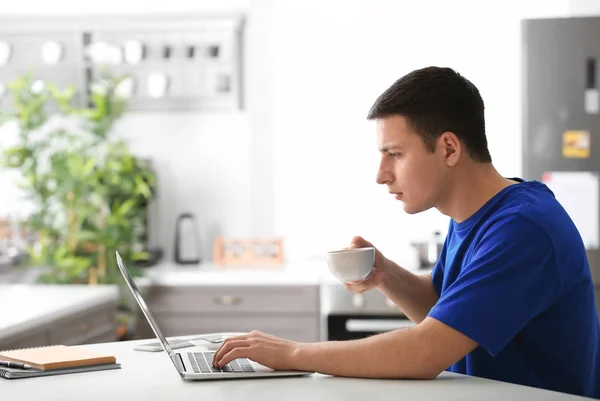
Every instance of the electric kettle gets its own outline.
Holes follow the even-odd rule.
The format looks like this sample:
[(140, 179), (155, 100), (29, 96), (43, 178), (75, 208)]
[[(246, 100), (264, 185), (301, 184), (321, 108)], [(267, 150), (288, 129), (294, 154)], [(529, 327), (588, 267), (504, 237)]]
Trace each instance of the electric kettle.
[(174, 252), (174, 259), (176, 263), (185, 265), (192, 264), (199, 264), (201, 260), (199, 252), (199, 241), (197, 233), (197, 228), (194, 215), (190, 213), (183, 213), (178, 216), (176, 223), (175, 243)]

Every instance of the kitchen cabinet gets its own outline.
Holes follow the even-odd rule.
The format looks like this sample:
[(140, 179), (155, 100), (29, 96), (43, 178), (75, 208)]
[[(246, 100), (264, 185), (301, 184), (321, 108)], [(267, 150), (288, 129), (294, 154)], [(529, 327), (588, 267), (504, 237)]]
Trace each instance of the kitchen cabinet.
[[(319, 341), (320, 308), (319, 285), (301, 284), (296, 285), (290, 284), (284, 286), (274, 285), (244, 285), (218, 284), (204, 285), (200, 284), (183, 286), (157, 285), (148, 289), (146, 299), (153, 314), (166, 336), (181, 336), (201, 333), (224, 332), (247, 332), (255, 329), (292, 340), (304, 342)], [(149, 338), (154, 336), (142, 315), (135, 333), (137, 338)]]
[(112, 286), (102, 286), (94, 287), (74, 285), (55, 286), (51, 285), (0, 285), (0, 301), (12, 300), (11, 307), (0, 312), (0, 349), (14, 349), (58, 344), (73, 345), (116, 341), (117, 308), (118, 290)]
[(116, 304), (108, 304), (108, 305), (86, 310), (74, 316), (55, 320), (47, 324), (32, 328), (24, 335), (20, 334), (16, 334), (0, 341), (0, 349), (14, 349), (50, 345), (54, 344), (73, 345), (78, 345), (102, 342), (111, 342), (116, 341)]

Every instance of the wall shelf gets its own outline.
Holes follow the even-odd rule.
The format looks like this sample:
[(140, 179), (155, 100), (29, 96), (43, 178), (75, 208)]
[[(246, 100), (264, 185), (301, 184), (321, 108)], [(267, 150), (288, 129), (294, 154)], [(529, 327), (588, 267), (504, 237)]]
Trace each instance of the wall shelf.
[[(0, 19), (0, 84), (5, 84), (30, 71), (36, 79), (52, 82), (62, 89), (74, 83), (77, 90), (75, 100), (80, 107), (88, 103), (92, 82), (102, 79), (104, 68), (113, 75), (126, 74), (131, 78), (119, 88), (121, 95), (128, 98), (129, 110), (177, 111), (194, 110), (233, 111), (243, 109), (242, 55), (244, 20), (243, 15), (142, 17), (141, 16), (40, 17), (14, 17)], [(0, 100), (0, 107), (9, 101), (6, 96)]]

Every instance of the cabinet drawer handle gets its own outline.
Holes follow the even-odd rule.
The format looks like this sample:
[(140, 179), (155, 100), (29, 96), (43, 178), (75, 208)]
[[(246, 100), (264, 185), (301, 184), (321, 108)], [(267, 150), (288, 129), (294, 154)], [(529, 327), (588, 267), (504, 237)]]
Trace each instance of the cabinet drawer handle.
[(236, 305), (241, 303), (242, 302), (242, 298), (238, 296), (226, 295), (222, 295), (224, 296), (218, 296), (214, 298), (214, 302), (221, 305)]

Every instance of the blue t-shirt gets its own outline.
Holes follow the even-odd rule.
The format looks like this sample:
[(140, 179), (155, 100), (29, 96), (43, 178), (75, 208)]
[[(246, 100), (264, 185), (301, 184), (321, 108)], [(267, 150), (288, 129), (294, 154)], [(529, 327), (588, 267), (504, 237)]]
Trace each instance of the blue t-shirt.
[(573, 222), (548, 188), (540, 182), (515, 179), (519, 184), (509, 186), (498, 193), (473, 215), (459, 224), (452, 220), (439, 260), (433, 271), (433, 285), (440, 297), (428, 315), (470, 337), (480, 346), (448, 369), (454, 372), (586, 396), (600, 398), (600, 321), (594, 298), (594, 289), (583, 241)]

